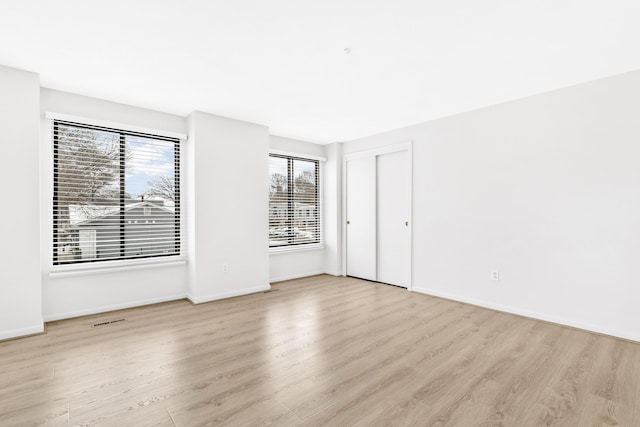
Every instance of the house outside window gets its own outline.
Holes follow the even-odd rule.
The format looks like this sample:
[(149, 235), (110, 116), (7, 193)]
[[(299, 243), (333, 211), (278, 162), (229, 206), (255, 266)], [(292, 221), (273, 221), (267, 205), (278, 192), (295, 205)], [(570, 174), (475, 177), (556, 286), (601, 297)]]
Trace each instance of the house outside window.
[(269, 195), (269, 248), (281, 248), (321, 243), (321, 217), (319, 184), (320, 180), (320, 169), (318, 160), (275, 154), (269, 154), (269, 176), (270, 180)]
[(53, 242), (52, 253), (53, 265), (59, 265), (180, 255), (180, 150), (179, 139), (83, 124), (53, 119)]

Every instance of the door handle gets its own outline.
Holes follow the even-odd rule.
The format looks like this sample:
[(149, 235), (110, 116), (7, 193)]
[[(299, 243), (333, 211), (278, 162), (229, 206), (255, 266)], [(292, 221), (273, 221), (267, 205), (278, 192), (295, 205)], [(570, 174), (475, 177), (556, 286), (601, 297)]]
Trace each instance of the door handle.
[(409, 222), (407, 221), (405, 221), (405, 226), (409, 226)]
[(348, 226), (350, 223), (350, 221), (345, 222), (347, 223)]

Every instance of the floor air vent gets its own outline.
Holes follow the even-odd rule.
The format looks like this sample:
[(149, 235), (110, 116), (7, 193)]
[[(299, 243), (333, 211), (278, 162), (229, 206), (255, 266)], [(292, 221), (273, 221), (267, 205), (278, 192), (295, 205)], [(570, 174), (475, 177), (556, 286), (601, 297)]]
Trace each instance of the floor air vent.
[(279, 289), (270, 289), (262, 292), (264, 293), (268, 293), (272, 292), (279, 291)]
[(114, 320), (101, 322), (93, 324), (91, 328), (106, 326), (118, 323), (124, 322), (128, 319), (125, 318), (121, 318), (123, 319), (118, 319)]

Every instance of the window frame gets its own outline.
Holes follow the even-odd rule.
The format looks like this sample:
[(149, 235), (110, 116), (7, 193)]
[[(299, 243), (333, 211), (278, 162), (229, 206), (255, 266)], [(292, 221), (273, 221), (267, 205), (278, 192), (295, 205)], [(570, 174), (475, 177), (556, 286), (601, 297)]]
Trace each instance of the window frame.
[[(46, 113), (45, 118), (49, 119), (51, 130), (51, 144), (52, 156), (49, 155), (51, 183), (49, 222), (51, 226), (51, 240), (49, 245), (50, 275), (54, 277), (89, 273), (97, 271), (102, 272), (113, 270), (148, 268), (155, 265), (185, 264), (184, 213), (182, 196), (183, 168), (183, 143), (188, 139), (186, 135), (173, 132), (157, 131), (150, 129), (76, 117), (53, 113)], [(120, 256), (115, 258), (76, 260), (58, 260), (57, 253), (59, 249), (57, 244), (59, 237), (57, 216), (58, 212), (56, 207), (58, 186), (58, 128), (63, 125), (84, 129), (114, 133), (118, 134), (118, 148), (120, 153), (118, 173), (119, 195), (116, 201), (119, 205), (119, 219), (116, 233), (120, 233)], [(123, 156), (128, 136), (173, 142), (173, 168), (176, 199), (174, 208), (173, 223), (174, 238), (172, 240), (176, 252), (138, 255), (123, 255), (122, 246), (126, 221), (124, 215), (126, 194), (125, 181), (126, 170)]]
[[(316, 227), (316, 236), (314, 240), (310, 242), (295, 242), (293, 235), (289, 233), (287, 244), (273, 245), (269, 244), (269, 253), (280, 253), (296, 251), (303, 251), (324, 248), (323, 221), (322, 198), (322, 164), (325, 159), (320, 157), (285, 152), (281, 151), (273, 150), (269, 152), (269, 161), (273, 158), (287, 159), (287, 207), (285, 215), (288, 223), (287, 227), (292, 229), (295, 218), (295, 201), (293, 196), (295, 175), (293, 162), (297, 160), (301, 161), (314, 163), (315, 185)], [(271, 212), (271, 206), (269, 206), (268, 222), (270, 223), (272, 219)]]

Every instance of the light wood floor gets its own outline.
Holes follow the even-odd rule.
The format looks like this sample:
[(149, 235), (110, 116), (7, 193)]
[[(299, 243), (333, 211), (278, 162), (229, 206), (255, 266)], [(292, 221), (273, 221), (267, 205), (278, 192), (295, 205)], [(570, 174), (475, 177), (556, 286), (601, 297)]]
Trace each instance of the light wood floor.
[[(274, 291), (195, 306), (181, 301), (50, 323), (47, 334), (0, 343), (0, 426), (33, 425), (191, 426), (203, 425), (350, 426), (405, 425), (428, 426), (640, 426), (640, 344), (634, 343), (414, 293), (398, 288), (354, 279), (319, 276), (273, 285)], [(93, 324), (123, 318), (127, 321), (92, 328)]]

